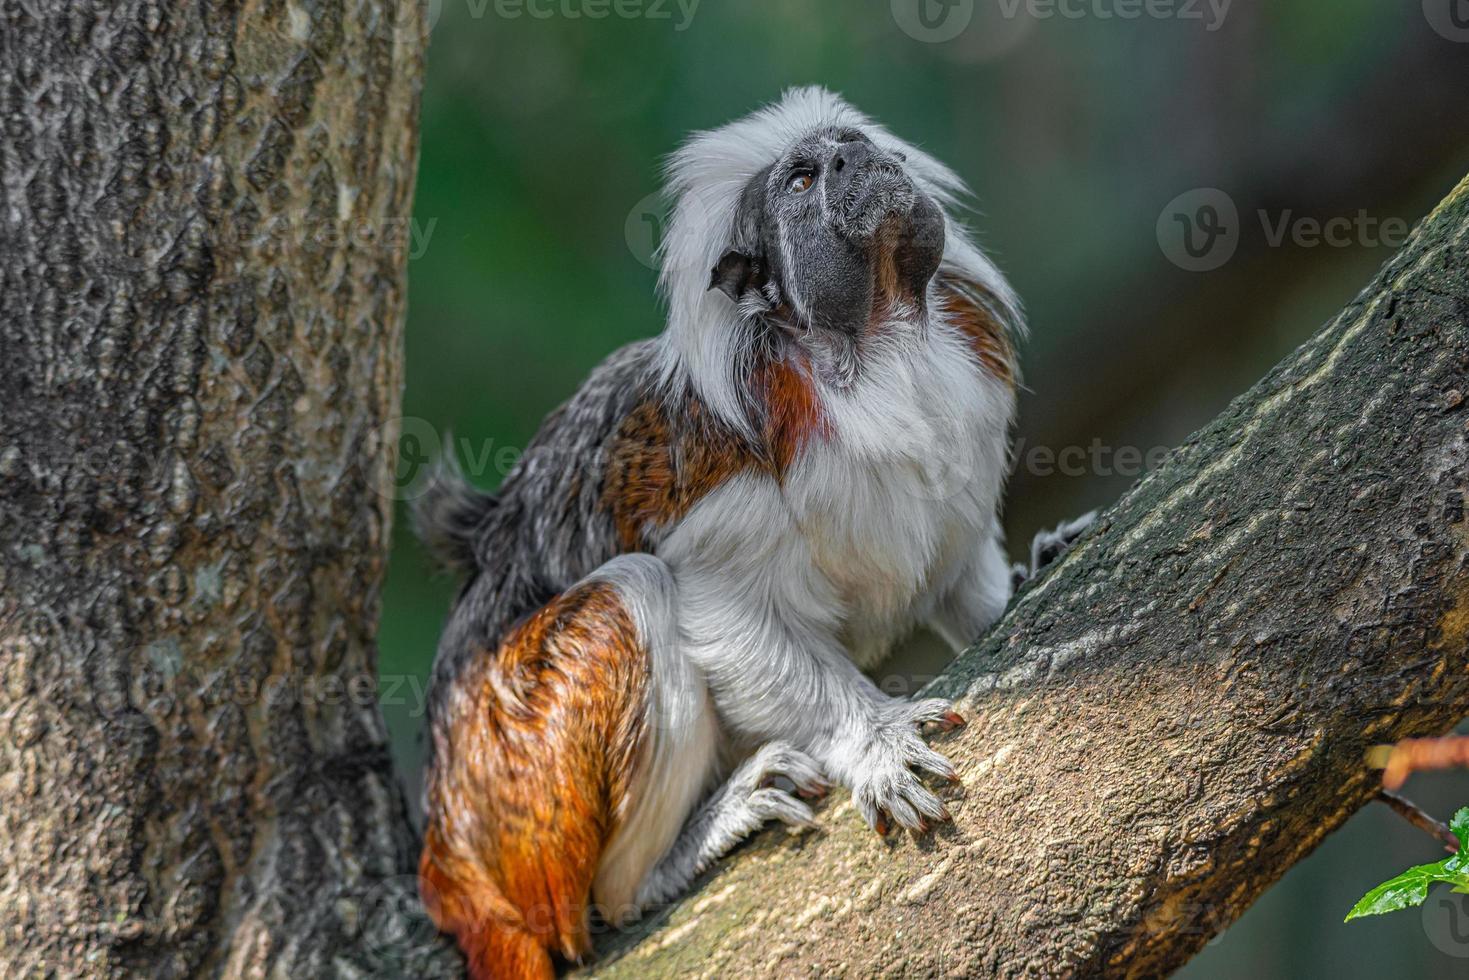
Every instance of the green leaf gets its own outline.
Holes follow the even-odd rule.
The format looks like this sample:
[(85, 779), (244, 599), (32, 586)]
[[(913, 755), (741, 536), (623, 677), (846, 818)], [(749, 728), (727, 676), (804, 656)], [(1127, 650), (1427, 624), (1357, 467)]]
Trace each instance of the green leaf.
[(1372, 889), (1352, 908), (1345, 920), (1394, 911), (1423, 904), (1431, 884), (1442, 883), (1451, 885), (1456, 892), (1469, 893), (1469, 807), (1464, 807), (1454, 814), (1449, 826), (1461, 844), (1458, 852), (1438, 862), (1416, 866)]
[(1469, 805), (1458, 810), (1450, 820), (1449, 827), (1459, 840), (1461, 854), (1469, 849)]
[(1386, 913), (1421, 904), (1426, 899), (1430, 883), (1445, 880), (1441, 862), (1414, 867), (1372, 889), (1352, 908), (1344, 921), (1350, 921), (1355, 918)]

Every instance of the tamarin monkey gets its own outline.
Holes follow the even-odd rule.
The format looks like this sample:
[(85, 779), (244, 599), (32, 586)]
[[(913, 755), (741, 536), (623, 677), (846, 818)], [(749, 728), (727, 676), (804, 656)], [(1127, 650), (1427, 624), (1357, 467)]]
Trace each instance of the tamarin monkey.
[[(1020, 307), (1009, 285), (951, 214), (967, 191), (951, 170), (821, 88), (804, 88), (745, 118), (689, 138), (667, 167), (673, 210), (662, 246), (660, 284), (669, 312), (663, 333), (613, 352), (546, 422), (496, 494), (477, 493), (451, 468), (417, 501), (416, 524), (427, 543), (465, 578), (439, 643), (431, 685), (421, 893), (436, 924), (456, 936), (475, 977), (552, 977), (555, 958), (576, 961), (590, 952), (591, 914), (618, 925), (679, 893), (705, 868), (767, 821), (811, 825), (810, 799), (833, 783), (845, 786), (868, 825), (921, 830), (949, 814), (919, 775), (956, 780), (954, 765), (926, 743), (925, 733), (963, 723), (946, 700), (891, 698), (865, 675), (913, 628), (926, 625), (959, 649), (997, 619), (1013, 588), (999, 517), (1015, 402)], [(1084, 518), (1037, 542), (1043, 551), (1080, 533)]]

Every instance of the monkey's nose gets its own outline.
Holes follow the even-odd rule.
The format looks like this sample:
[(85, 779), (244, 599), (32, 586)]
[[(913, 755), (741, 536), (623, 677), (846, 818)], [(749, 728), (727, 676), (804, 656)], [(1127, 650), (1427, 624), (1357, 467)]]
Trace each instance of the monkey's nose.
[(847, 183), (873, 159), (873, 148), (870, 143), (862, 142), (839, 143), (829, 162), (829, 169), (834, 180), (839, 183)]
[(888, 216), (910, 213), (914, 200), (914, 186), (903, 165), (892, 156), (865, 140), (852, 140), (838, 144), (828, 158), (824, 184), (829, 216), (840, 233), (854, 240), (865, 241)]

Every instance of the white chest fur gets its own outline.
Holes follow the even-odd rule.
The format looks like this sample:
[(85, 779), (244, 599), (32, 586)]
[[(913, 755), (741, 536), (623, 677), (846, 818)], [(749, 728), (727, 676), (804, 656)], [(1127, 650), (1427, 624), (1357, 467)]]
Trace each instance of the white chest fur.
[(832, 583), (845, 610), (845, 645), (865, 668), (884, 655), (892, 642), (926, 612), (925, 603), (949, 585), (960, 564), (994, 520), (1004, 480), (1013, 395), (1009, 386), (984, 372), (968, 353), (962, 337), (937, 325), (921, 341), (895, 342), (872, 351), (857, 385), (845, 390), (822, 392), (831, 436), (813, 444), (786, 481), (784, 496), (809, 547), (815, 567)]
[(921, 337), (910, 334), (867, 350), (860, 379), (848, 389), (819, 391), (829, 431), (811, 441), (781, 484), (767, 477), (741, 476), (704, 499), (657, 550), (679, 579), (681, 601), (690, 606), (685, 625), (702, 633), (717, 622), (719, 607), (738, 602), (761, 603), (782, 619), (836, 635), (860, 667), (873, 667), (951, 585), (980, 538), (991, 534), (1004, 479), (1008, 433), (1015, 400), (1009, 386), (980, 369), (957, 332), (936, 323)]

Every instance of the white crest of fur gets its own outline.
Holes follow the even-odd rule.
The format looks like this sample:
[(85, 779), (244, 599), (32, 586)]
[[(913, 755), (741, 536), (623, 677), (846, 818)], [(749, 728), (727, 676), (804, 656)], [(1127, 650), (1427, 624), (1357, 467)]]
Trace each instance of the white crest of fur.
[(779, 158), (788, 147), (815, 129), (837, 126), (859, 129), (883, 150), (904, 154), (910, 175), (944, 210), (946, 242), (939, 277), (975, 282), (993, 297), (992, 311), (1013, 334), (1023, 330), (1018, 301), (1005, 278), (976, 245), (953, 213), (970, 193), (960, 178), (935, 158), (894, 135), (827, 89), (816, 86), (787, 90), (780, 101), (719, 128), (694, 134), (668, 161), (666, 192), (674, 206), (660, 252), (660, 287), (668, 307), (668, 326), (661, 340), (661, 380), (671, 391), (687, 384), (716, 415), (740, 431), (751, 431), (738, 377), (751, 339), (735, 303), (720, 291), (709, 289), (711, 271), (732, 241), (734, 217), (740, 196), (750, 178)]

